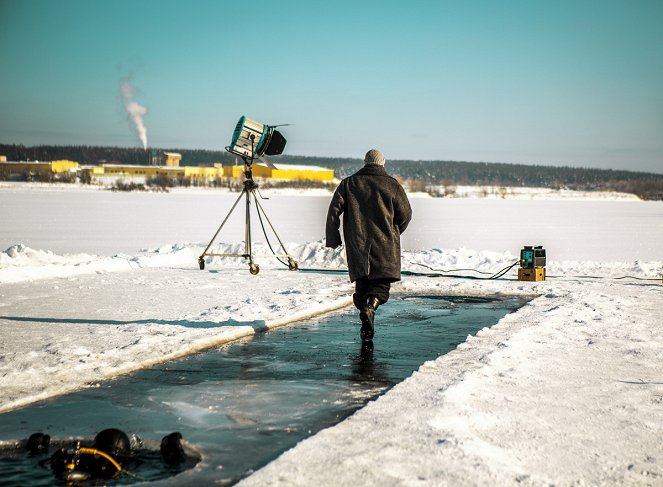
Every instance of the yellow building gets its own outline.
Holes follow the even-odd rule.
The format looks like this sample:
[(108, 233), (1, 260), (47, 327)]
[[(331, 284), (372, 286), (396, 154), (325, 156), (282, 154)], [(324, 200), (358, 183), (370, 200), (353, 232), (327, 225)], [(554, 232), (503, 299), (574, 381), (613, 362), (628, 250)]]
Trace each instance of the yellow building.
[(220, 165), (213, 167), (203, 167), (185, 166), (181, 169), (184, 169), (184, 177), (200, 177), (214, 179), (212, 178), (222, 177), (224, 173), (223, 169), (224, 168)]
[[(287, 165), (279, 165), (277, 169), (273, 169), (262, 163), (254, 163), (252, 166), (252, 172), (254, 177), (258, 177), (289, 180), (301, 180), (332, 181), (334, 177), (333, 170), (315, 166)], [(234, 165), (223, 167), (223, 176), (228, 177), (237, 178), (242, 177), (244, 170), (244, 165)]]
[(260, 163), (252, 165), (252, 170), (253, 176), (258, 177), (268, 178), (272, 177), (273, 170), (265, 164)]
[(108, 176), (156, 176), (160, 174), (177, 176), (180, 172), (182, 176), (184, 171), (180, 168), (173, 168), (162, 166), (132, 165), (115, 164), (102, 164), (98, 166), (103, 168), (103, 175)]
[(172, 177), (193, 177), (214, 178), (223, 176), (223, 169), (221, 165), (215, 165), (214, 167), (206, 166), (197, 167), (193, 166), (158, 166), (136, 165), (108, 164), (103, 164), (93, 168), (92, 175), (117, 176), (143, 176), (152, 177), (160, 175), (166, 175)]
[[(57, 160), (49, 162), (8, 162), (0, 160), (0, 174), (51, 173), (77, 172), (82, 171), (92, 176), (141, 177), (154, 177), (160, 175), (164, 175), (175, 178), (187, 177), (212, 179), (221, 177), (232, 178), (243, 178), (245, 166), (241, 165), (223, 166), (217, 162), (212, 166), (179, 166), (181, 155), (176, 153), (164, 153), (166, 166), (117, 164), (102, 164), (95, 166), (85, 166), (81, 168), (77, 162), (66, 160)], [(280, 165), (277, 169), (273, 169), (262, 163), (253, 163), (252, 168), (253, 176), (259, 178), (268, 178), (284, 180), (299, 180), (332, 181), (334, 176), (333, 170), (314, 166), (286, 165)]]
[(231, 178), (241, 178), (244, 173), (244, 165), (233, 165), (231, 166), (227, 166), (223, 167), (223, 176)]
[(103, 176), (104, 172), (104, 168), (100, 165), (96, 166), (91, 166), (87, 165), (89, 166), (81, 166), (81, 172), (86, 172), (88, 173), (92, 176)]
[(330, 169), (314, 166), (286, 165), (281, 165), (271, 171), (271, 177), (275, 179), (300, 180), (332, 181), (334, 177), (334, 172)]
[(182, 158), (182, 154), (171, 152), (166, 152), (158, 150), (152, 150), (149, 159), (149, 164), (153, 166), (157, 166), (178, 167)]
[(178, 167), (182, 158), (182, 155), (178, 153), (164, 152), (164, 154), (166, 158), (165, 162), (165, 166), (172, 167)]
[(0, 155), (0, 162), (7, 162), (7, 157), (3, 155)]
[(75, 171), (79, 169), (79, 164), (76, 162), (68, 160), (57, 160), (51, 162), (51, 168), (52, 172), (60, 173), (65, 172), (71, 172)]
[(12, 162), (0, 161), (0, 173), (4, 174), (45, 173), (55, 173), (74, 172), (79, 169), (79, 165), (77, 162), (66, 160), (56, 160), (58, 161), (44, 162), (35, 161), (31, 162)]

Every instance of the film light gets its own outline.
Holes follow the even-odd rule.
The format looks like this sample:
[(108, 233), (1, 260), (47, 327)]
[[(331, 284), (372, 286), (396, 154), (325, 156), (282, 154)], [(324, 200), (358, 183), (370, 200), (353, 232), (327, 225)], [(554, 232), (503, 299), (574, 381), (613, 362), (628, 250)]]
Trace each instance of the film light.
[(280, 132), (276, 130), (274, 126), (270, 126), (256, 121), (243, 115), (238, 122), (233, 133), (232, 140), (230, 146), (226, 147), (227, 151), (244, 158), (251, 159), (260, 158), (264, 155), (278, 155), (282, 153), (286, 144), (286, 140)]

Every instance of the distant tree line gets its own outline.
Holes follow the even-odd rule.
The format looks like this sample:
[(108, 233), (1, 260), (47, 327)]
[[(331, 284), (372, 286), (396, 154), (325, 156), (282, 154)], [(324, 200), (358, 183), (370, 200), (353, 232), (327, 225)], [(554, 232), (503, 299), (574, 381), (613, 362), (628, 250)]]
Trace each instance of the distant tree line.
[[(403, 180), (416, 181), (420, 186), (447, 185), (475, 185), (560, 188), (590, 191), (597, 190), (630, 192), (644, 199), (663, 200), (663, 174), (617, 170), (497, 163), (451, 161), (420, 161), (394, 160), (389, 162), (389, 172)], [(0, 155), (5, 155), (9, 161), (53, 160), (66, 159), (89, 165), (104, 163), (148, 164), (149, 151), (139, 148), (84, 146), (31, 146), (0, 144)], [(336, 176), (340, 178), (350, 175), (363, 166), (362, 159), (281, 155), (269, 158), (276, 164), (298, 164), (323, 166), (334, 170)], [(160, 149), (182, 154), (182, 165), (210, 165), (214, 163), (233, 164), (236, 158), (224, 150), (180, 149)]]
[[(513, 187), (537, 187), (591, 191), (617, 191), (635, 194), (643, 199), (656, 200), (663, 200), (663, 174), (617, 170), (497, 163), (451, 161), (421, 161), (393, 160), (388, 163), (388, 172), (406, 181), (412, 181), (424, 186), (445, 185), (463, 185), (474, 186), (479, 185)], [(287, 156), (287, 162), (294, 164), (312, 164), (323, 165), (334, 170), (337, 177), (346, 177), (364, 165), (361, 159), (341, 159)], [(281, 162), (275, 158), (274, 163)]]

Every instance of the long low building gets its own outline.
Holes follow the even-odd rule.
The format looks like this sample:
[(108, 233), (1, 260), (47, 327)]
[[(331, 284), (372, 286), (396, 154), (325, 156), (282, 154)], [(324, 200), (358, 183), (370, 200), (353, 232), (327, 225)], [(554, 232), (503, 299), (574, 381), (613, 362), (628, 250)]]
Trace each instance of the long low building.
[(84, 166), (83, 170), (90, 171), (92, 176), (143, 176), (152, 177), (160, 175), (164, 175), (174, 177), (198, 177), (209, 178), (224, 177), (223, 167), (219, 164), (212, 166), (159, 166), (137, 165), (111, 164), (101, 164), (96, 166)]
[[(293, 165), (280, 164), (275, 170), (262, 163), (254, 163), (252, 166), (252, 172), (255, 177), (259, 177), (286, 180), (299, 180), (332, 181), (334, 177), (334, 172), (330, 169), (315, 166)], [(232, 166), (225, 166), (223, 169), (225, 177), (241, 177), (244, 171), (244, 165), (234, 165)]]
[(56, 161), (44, 162), (35, 161), (25, 162), (14, 162), (0, 161), (0, 174), (12, 174), (35, 173), (54, 173), (77, 172), (79, 169), (79, 165), (77, 162), (66, 160), (54, 160)]
[[(96, 165), (80, 165), (76, 162), (67, 160), (59, 160), (48, 162), (10, 162), (0, 161), (0, 174), (9, 175), (13, 174), (82, 172), (94, 177), (112, 176), (117, 177), (152, 177), (163, 175), (175, 178), (200, 178), (213, 179), (222, 177), (231, 178), (242, 178), (245, 170), (245, 165), (235, 165), (223, 166), (217, 163), (212, 166), (146, 165), (133, 165), (117, 163), (104, 163)], [(331, 182), (334, 178), (334, 172), (330, 169), (314, 166), (280, 164), (278, 168), (273, 169), (262, 163), (256, 163), (251, 165), (254, 177), (284, 180), (309, 180)]]

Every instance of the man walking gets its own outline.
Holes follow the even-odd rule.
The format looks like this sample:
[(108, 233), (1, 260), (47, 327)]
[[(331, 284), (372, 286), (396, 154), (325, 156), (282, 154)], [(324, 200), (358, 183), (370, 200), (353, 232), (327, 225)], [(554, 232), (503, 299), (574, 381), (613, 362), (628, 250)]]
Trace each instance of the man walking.
[(384, 155), (379, 150), (371, 149), (365, 156), (363, 168), (351, 176), (342, 180), (333, 197), (328, 212), (326, 224), (326, 247), (336, 248), (342, 244), (341, 236), (339, 231), (341, 214), (343, 214), (343, 230), (350, 281), (355, 283), (354, 304), (359, 310), (362, 325), (360, 335), (364, 341), (372, 340), (374, 333), (374, 316), (378, 306), (388, 301), (391, 283), (401, 279), (400, 236), (405, 230), (411, 219), (411, 208), (405, 192), (397, 180), (387, 174), (384, 168), (385, 162)]

